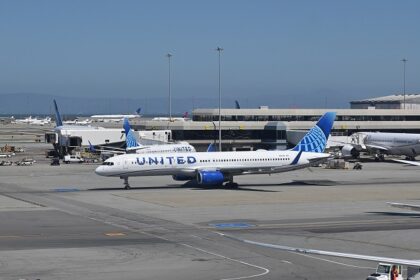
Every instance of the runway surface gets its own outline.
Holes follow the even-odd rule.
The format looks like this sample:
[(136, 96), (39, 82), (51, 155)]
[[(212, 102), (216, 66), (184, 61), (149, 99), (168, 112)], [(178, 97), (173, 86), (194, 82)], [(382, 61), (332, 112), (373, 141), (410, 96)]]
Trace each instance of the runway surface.
[(150, 177), (129, 179), (133, 190), (122, 190), (122, 181), (118, 179), (98, 177), (93, 172), (95, 165), (64, 165), (52, 167), (45, 164), (23, 167), (0, 167), (0, 279), (365, 279), (374, 269), (375, 263), (334, 258), (312, 257), (242, 243), (217, 234), (222, 232), (241, 238), (290, 246), (381, 256), (420, 259), (420, 214), (389, 207), (387, 201), (408, 202), (420, 204), (420, 191), (418, 183), (418, 168), (390, 163), (366, 163), (362, 171), (314, 168), (269, 176), (258, 175), (238, 177), (237, 181), (241, 186), (237, 190), (205, 188), (173, 181), (170, 177)]

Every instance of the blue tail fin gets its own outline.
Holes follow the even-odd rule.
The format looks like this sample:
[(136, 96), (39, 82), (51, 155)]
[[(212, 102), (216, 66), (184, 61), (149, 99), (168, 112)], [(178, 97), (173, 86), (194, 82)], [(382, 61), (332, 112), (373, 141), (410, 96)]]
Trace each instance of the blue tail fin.
[(327, 143), (328, 138), (334, 122), (336, 114), (335, 112), (327, 112), (322, 116), (316, 124), (302, 139), (292, 150), (296, 151), (313, 152), (318, 152), (320, 153), (324, 151)]
[(54, 104), (56, 117), (56, 126), (61, 126), (63, 125), (62, 121), (58, 108), (57, 104), (55, 99), (53, 100)]
[(89, 151), (92, 152), (96, 152), (96, 150), (94, 146), (93, 146), (89, 140), (88, 139), (89, 147)]
[(141, 109), (141, 107), (139, 107), (136, 111), (137, 114), (140, 115)]
[(213, 143), (210, 143), (207, 149), (207, 152), (216, 152), (217, 150), (216, 144), (215, 146)]
[(240, 109), (241, 108), (239, 103), (238, 100), (235, 100), (235, 109)]
[(129, 122), (127, 118), (124, 118), (124, 122), (123, 127), (125, 132), (126, 138), (126, 143), (127, 149), (136, 147), (140, 146), (137, 141), (135, 137), (134, 133), (131, 129)]

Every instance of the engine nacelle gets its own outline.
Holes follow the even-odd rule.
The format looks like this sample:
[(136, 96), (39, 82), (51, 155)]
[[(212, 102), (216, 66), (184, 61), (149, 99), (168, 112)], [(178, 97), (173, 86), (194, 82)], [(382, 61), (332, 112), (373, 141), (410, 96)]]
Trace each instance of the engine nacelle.
[(173, 180), (178, 181), (186, 181), (193, 180), (194, 178), (194, 177), (183, 175), (174, 175), (172, 176)]
[(353, 145), (345, 145), (341, 150), (341, 152), (342, 156), (346, 158), (351, 157), (355, 158), (359, 157), (360, 153), (360, 151), (356, 149)]
[(222, 184), (225, 180), (225, 176), (219, 171), (199, 171), (197, 174), (197, 180), (198, 184), (207, 185), (217, 185)]

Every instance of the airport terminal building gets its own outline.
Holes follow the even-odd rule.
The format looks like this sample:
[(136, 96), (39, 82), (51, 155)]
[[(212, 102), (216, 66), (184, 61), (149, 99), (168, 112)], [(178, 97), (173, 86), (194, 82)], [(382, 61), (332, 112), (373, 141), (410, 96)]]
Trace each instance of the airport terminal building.
[[(351, 102), (351, 109), (271, 109), (266, 106), (262, 106), (257, 109), (221, 109), (221, 115), (222, 141), (224, 150), (277, 149), (285, 149), (302, 137), (303, 133), (312, 127), (314, 123), (327, 111), (335, 111), (337, 115), (332, 134), (336, 136), (347, 136), (356, 132), (371, 131), (420, 133), (420, 94), (406, 95), (405, 102), (406, 109), (401, 109), (403, 105), (403, 95), (394, 95)], [(138, 130), (147, 130), (166, 129), (172, 131), (172, 140), (177, 141), (187, 141), (193, 145), (199, 150), (203, 150), (212, 142), (218, 140), (218, 109), (195, 109), (192, 114), (192, 121), (172, 121), (142, 120), (134, 126)]]

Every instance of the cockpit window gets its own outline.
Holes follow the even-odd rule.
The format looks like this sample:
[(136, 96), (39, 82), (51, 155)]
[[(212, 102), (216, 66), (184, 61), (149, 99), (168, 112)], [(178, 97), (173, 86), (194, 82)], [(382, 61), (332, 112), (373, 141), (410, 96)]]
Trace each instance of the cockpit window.
[(115, 164), (112, 162), (103, 162), (102, 166), (103, 165), (112, 166)]

